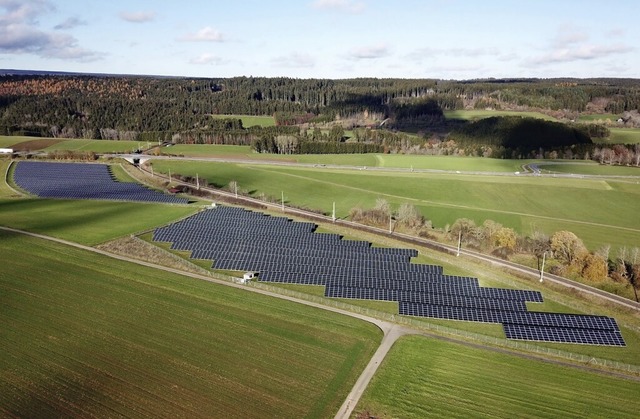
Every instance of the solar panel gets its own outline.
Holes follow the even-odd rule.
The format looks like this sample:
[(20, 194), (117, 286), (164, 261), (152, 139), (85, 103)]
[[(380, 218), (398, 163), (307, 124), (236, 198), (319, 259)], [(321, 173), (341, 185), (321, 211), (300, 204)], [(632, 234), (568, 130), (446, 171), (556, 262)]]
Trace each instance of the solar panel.
[(118, 182), (112, 174), (110, 165), (82, 163), (63, 163), (28, 161), (19, 161), (14, 172), (14, 181), (21, 189), (42, 198), (77, 199), (91, 199), (167, 203), (188, 203), (188, 199), (165, 194), (148, 188), (138, 183)]
[(542, 294), (538, 291), (481, 287), (477, 278), (443, 274), (442, 266), (411, 264), (411, 258), (417, 256), (415, 249), (378, 248), (365, 241), (345, 240), (338, 234), (318, 233), (316, 224), (295, 222), (284, 217), (271, 216), (243, 209), (219, 206), (154, 231), (153, 240), (171, 242), (171, 249), (191, 251), (191, 258), (211, 260), (214, 269), (258, 271), (260, 280), (267, 282), (318, 285), (324, 285), (326, 297), (379, 300), (398, 302), (398, 312), (403, 315), (503, 324), (507, 339), (517, 339), (607, 345), (625, 345), (614, 319), (608, 317), (536, 312), (528, 312), (525, 302), (543, 302)]

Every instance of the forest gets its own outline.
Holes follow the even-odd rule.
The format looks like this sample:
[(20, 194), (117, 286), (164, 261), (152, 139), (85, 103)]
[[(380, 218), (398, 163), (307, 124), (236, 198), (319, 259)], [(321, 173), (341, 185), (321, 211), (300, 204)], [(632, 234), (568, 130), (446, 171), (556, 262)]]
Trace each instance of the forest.
[[(463, 109), (534, 110), (567, 121), (576, 119), (581, 113), (610, 114), (637, 113), (640, 108), (640, 81), (631, 79), (490, 79), (459, 81), (428, 79), (383, 79), (365, 78), (344, 80), (246, 77), (224, 78), (175, 78), (143, 76), (55, 75), (0, 75), (0, 135), (24, 135), (61, 138), (78, 138), (253, 145), (256, 151), (281, 153), (408, 152), (421, 148), (431, 139), (456, 141), (458, 150), (484, 155), (499, 157), (523, 155), (539, 147), (560, 152), (566, 147), (589, 143), (588, 138), (604, 134), (582, 127), (567, 127), (526, 120), (516, 123), (513, 118), (501, 118), (479, 124), (446, 119), (442, 111)], [(554, 133), (554, 141), (543, 144), (531, 144), (524, 153), (520, 144), (514, 145), (510, 140), (528, 129)], [(236, 115), (273, 115), (276, 127), (244, 127)], [(225, 119), (212, 118), (212, 115), (230, 115)], [(332, 131), (336, 125), (343, 130), (342, 134)], [(486, 137), (489, 132), (498, 132), (498, 136)]]

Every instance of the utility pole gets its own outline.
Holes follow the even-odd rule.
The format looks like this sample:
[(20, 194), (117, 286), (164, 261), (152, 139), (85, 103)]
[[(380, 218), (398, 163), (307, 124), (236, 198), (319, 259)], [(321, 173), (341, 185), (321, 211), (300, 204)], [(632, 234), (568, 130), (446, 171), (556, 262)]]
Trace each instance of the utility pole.
[(197, 190), (200, 190), (199, 177), (197, 172), (196, 174), (196, 184)]
[(281, 208), (283, 213), (285, 211), (284, 200), (284, 193), (285, 192), (281, 191)]
[(154, 177), (154, 170), (152, 165), (150, 163), (151, 173), (152, 177)]
[(234, 189), (235, 197), (237, 200), (238, 196), (238, 186), (237, 182), (234, 182)]
[(171, 171), (169, 168), (169, 185), (172, 181), (171, 176)]
[(459, 233), (459, 237), (457, 249), (457, 253), (456, 256), (460, 256), (461, 242), (461, 230)]
[(540, 277), (539, 282), (543, 283), (544, 269), (545, 262), (546, 256), (546, 250), (543, 254), (543, 258), (541, 267), (540, 272)]
[(336, 221), (336, 217), (335, 212), (336, 214), (335, 207), (335, 200), (333, 203), (332, 220), (334, 222)]

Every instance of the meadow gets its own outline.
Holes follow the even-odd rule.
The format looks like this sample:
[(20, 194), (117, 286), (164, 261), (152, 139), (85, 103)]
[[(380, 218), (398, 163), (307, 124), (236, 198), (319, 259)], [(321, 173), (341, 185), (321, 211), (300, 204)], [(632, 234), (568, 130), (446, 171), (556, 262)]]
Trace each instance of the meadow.
[(551, 121), (557, 121), (557, 119), (543, 113), (532, 111), (517, 111), (495, 110), (483, 110), (476, 109), (472, 110), (445, 110), (444, 114), (447, 119), (456, 119), (472, 121), (495, 116), (515, 116), (528, 117), (548, 120)]
[(291, 205), (317, 209), (329, 214), (335, 201), (338, 218), (345, 218), (353, 207), (372, 207), (378, 198), (387, 199), (395, 210), (404, 202), (412, 204), (438, 228), (442, 228), (460, 218), (470, 218), (480, 224), (489, 218), (528, 235), (537, 230), (550, 234), (560, 230), (570, 230), (582, 238), (593, 250), (606, 243), (615, 247), (634, 247), (640, 243), (640, 230), (637, 223), (638, 199), (640, 195), (640, 184), (606, 179), (585, 179), (509, 176), (470, 175), (450, 173), (389, 172), (368, 170), (342, 170), (323, 167), (315, 168), (232, 164), (225, 163), (154, 161), (155, 171), (177, 173), (194, 176), (197, 172), (201, 178), (218, 187), (226, 187), (232, 180), (238, 182), (239, 188), (254, 195), (262, 193), (278, 201), (284, 192), (285, 202)]
[(244, 129), (253, 126), (259, 126), (264, 127), (275, 126), (275, 121), (273, 116), (238, 115), (237, 115), (226, 115), (216, 114), (211, 117), (218, 119), (241, 119)]
[(0, 314), (2, 350), (0, 354), (0, 411), (2, 415), (28, 417), (146, 416), (151, 417), (328, 417), (334, 414), (380, 342), (381, 332), (375, 326), (349, 317), (302, 305), (131, 264), (66, 246), (0, 231), (0, 259), (4, 261), (0, 282), (3, 307)]
[(640, 129), (636, 128), (609, 128), (611, 133), (611, 134), (607, 142), (609, 144), (616, 144), (620, 143), (627, 144), (635, 144), (640, 143)]
[(640, 391), (640, 382), (630, 379), (624, 379), (496, 351), (473, 347), (438, 339), (430, 339), (419, 336), (409, 336), (397, 341), (366, 390), (355, 411), (365, 417), (439, 418), (462, 417), (490, 417), (494, 418), (529, 417), (543, 418), (572, 417), (602, 417), (635, 418), (640, 410), (640, 401), (637, 396)]

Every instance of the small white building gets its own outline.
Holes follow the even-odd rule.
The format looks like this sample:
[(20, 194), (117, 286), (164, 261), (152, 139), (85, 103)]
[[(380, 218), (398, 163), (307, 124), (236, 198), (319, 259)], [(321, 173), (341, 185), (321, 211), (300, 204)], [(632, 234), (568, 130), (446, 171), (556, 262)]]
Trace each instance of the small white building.
[(13, 154), (14, 150), (10, 148), (0, 148), (0, 154)]
[(244, 272), (246, 273), (242, 276), (242, 280), (245, 282), (248, 282), (252, 280), (252, 279), (256, 279), (258, 277), (258, 273), (256, 272)]

